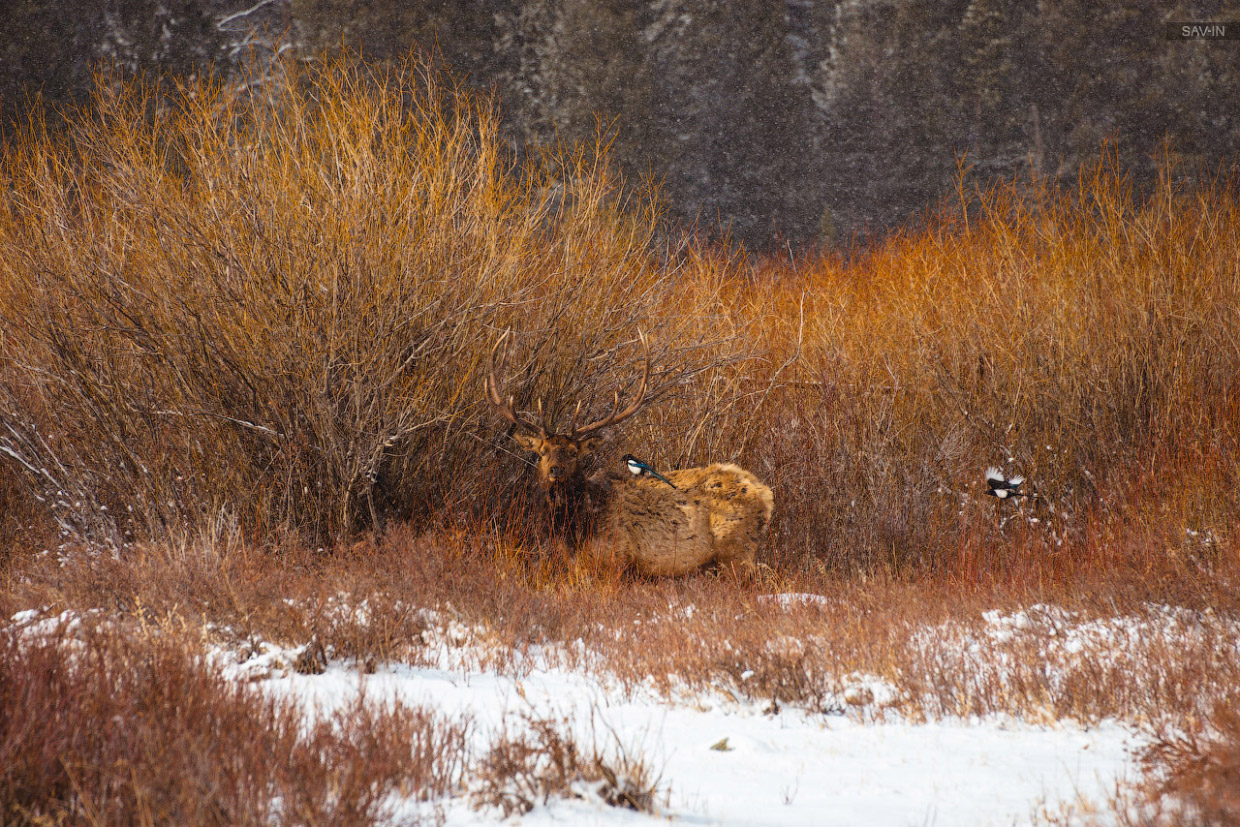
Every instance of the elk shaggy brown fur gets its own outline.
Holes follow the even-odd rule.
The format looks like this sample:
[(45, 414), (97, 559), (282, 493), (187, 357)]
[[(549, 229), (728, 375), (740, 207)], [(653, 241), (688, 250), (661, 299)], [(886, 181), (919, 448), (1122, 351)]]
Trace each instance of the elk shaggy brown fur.
[(618, 392), (608, 416), (578, 428), (579, 402), (567, 433), (553, 433), (548, 427), (541, 400), (537, 422), (518, 415), (513, 408), (514, 397), (501, 398), (494, 359), (502, 344), (506, 353), (507, 333), (493, 347), (491, 369), (485, 383), (488, 398), (499, 414), (515, 426), (513, 437), (520, 446), (539, 456), (538, 470), (551, 524), (585, 553), (598, 560), (650, 576), (680, 576), (711, 564), (743, 571), (753, 568), (757, 550), (765, 540), (774, 507), (773, 492), (752, 474), (732, 462), (664, 472), (676, 488), (654, 479), (606, 471), (585, 475), (585, 467), (601, 441), (601, 434), (636, 413), (646, 403), (650, 364), (648, 347), (641, 380), (633, 401), (621, 411)]

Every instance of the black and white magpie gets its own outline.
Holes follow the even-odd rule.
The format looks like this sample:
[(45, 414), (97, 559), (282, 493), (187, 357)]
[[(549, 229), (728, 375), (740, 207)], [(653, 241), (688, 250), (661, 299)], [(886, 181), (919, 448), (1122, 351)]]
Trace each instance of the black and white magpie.
[(630, 473), (636, 476), (650, 475), (664, 482), (673, 488), (677, 487), (669, 480), (660, 474), (648, 463), (635, 457), (631, 454), (626, 454), (621, 458)]
[(1022, 476), (1005, 477), (1001, 470), (996, 467), (991, 467), (986, 470), (985, 475), (988, 486), (987, 494), (1002, 499), (1014, 498), (1029, 495), (1021, 491), (1020, 487), (1026, 479)]

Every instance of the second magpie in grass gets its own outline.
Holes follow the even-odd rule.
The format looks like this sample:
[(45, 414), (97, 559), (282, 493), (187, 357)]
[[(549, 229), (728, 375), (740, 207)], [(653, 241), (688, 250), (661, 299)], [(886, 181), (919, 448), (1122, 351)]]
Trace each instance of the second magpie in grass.
[(629, 472), (635, 476), (650, 475), (664, 482), (672, 488), (678, 488), (669, 480), (660, 474), (648, 463), (635, 457), (631, 454), (626, 454), (621, 458)]
[(1019, 489), (1026, 479), (1022, 476), (1005, 477), (1001, 470), (996, 467), (991, 467), (986, 470), (985, 475), (988, 486), (987, 494), (1002, 499), (1030, 496)]

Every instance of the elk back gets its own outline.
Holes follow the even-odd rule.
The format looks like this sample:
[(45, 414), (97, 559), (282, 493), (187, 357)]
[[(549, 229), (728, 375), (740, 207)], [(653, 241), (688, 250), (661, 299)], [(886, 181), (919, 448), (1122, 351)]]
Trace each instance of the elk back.
[(613, 480), (608, 507), (600, 519), (597, 532), (590, 544), (590, 552), (596, 559), (609, 560), (650, 576), (677, 576), (696, 570), (713, 559), (715, 546), (709, 511), (698, 496), (674, 489), (657, 480)]
[(702, 503), (708, 512), (714, 549), (711, 561), (721, 565), (739, 565), (746, 568), (753, 566), (757, 550), (765, 540), (773, 511), (773, 491), (751, 473), (733, 463), (716, 463), (709, 466), (672, 471), (668, 475), (674, 484), (692, 498)]

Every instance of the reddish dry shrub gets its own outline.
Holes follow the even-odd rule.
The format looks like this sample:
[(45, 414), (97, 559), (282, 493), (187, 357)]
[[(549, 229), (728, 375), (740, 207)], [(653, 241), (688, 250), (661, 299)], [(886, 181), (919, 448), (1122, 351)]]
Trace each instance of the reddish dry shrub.
[(182, 640), (145, 636), (131, 625), (127, 634), (87, 628), (74, 639), (48, 641), (22, 640), (19, 634), (5, 633), (0, 651), (0, 820), (14, 823), (252, 825), (286, 822), (358, 824), (373, 823), (389, 794), (440, 796), (457, 784), (464, 753), (464, 732), (421, 709), (368, 707), (363, 701), (303, 731), (304, 720), (298, 710), (215, 675)]
[(475, 804), (500, 809), (505, 817), (524, 814), (555, 797), (580, 797), (588, 791), (612, 806), (648, 813), (654, 813), (660, 778), (641, 756), (622, 748), (609, 755), (595, 744), (588, 755), (567, 730), (568, 721), (527, 717), (521, 722), (522, 732), (503, 734), (479, 761), (474, 796)]
[(118, 546), (128, 541), (237, 526), (266, 540), (283, 532), (324, 544), (351, 535), (385, 517), (428, 508), (485, 511), (519, 496), (523, 486), (503, 447), (503, 428), (480, 402), (483, 360), (497, 331), (517, 326), (521, 343), (512, 390), (522, 408), (546, 395), (554, 417), (579, 398), (600, 410), (607, 402), (596, 390), (628, 380), (611, 372), (629, 361), (641, 325), (655, 342), (656, 381), (665, 393), (716, 337), (701, 312), (719, 304), (699, 295), (693, 313), (677, 312), (669, 300), (672, 268), (652, 255), (656, 208), (643, 199), (625, 204), (620, 183), (600, 148), (566, 148), (520, 163), (509, 153), (491, 105), (456, 91), (418, 63), (387, 71), (345, 62), (290, 71), (266, 103), (205, 79), (164, 95), (138, 84), (105, 78), (90, 115), (77, 116), (63, 137), (28, 129), (7, 146), (0, 179), (0, 453), (69, 535)]
[(1148, 772), (1145, 788), (1148, 806), (1156, 813), (1150, 820), (1161, 827), (1224, 827), (1240, 823), (1240, 715), (1232, 700), (1217, 706), (1204, 726), (1188, 732), (1165, 733), (1147, 750), (1144, 759)]
[[(770, 364), (798, 355), (765, 403), (750, 448), (750, 467), (775, 487), (780, 515), (774, 528), (776, 560), (837, 568), (986, 576), (998, 567), (1024, 569), (1024, 578), (1062, 577), (1062, 560), (1094, 555), (1090, 532), (1145, 533), (1142, 542), (1180, 547), (1188, 529), (1234, 550), (1240, 451), (1240, 337), (1232, 309), (1240, 302), (1240, 207), (1235, 178), (1218, 177), (1191, 188), (1167, 184), (1147, 196), (1136, 195), (1112, 157), (1106, 156), (1070, 187), (1016, 181), (953, 205), (936, 226), (906, 234), (851, 261), (829, 260), (795, 270), (780, 266), (762, 284), (737, 287), (739, 314), (753, 317), (774, 352)], [(1041, 498), (1016, 507), (983, 497), (982, 470), (992, 464), (1025, 474)]]

